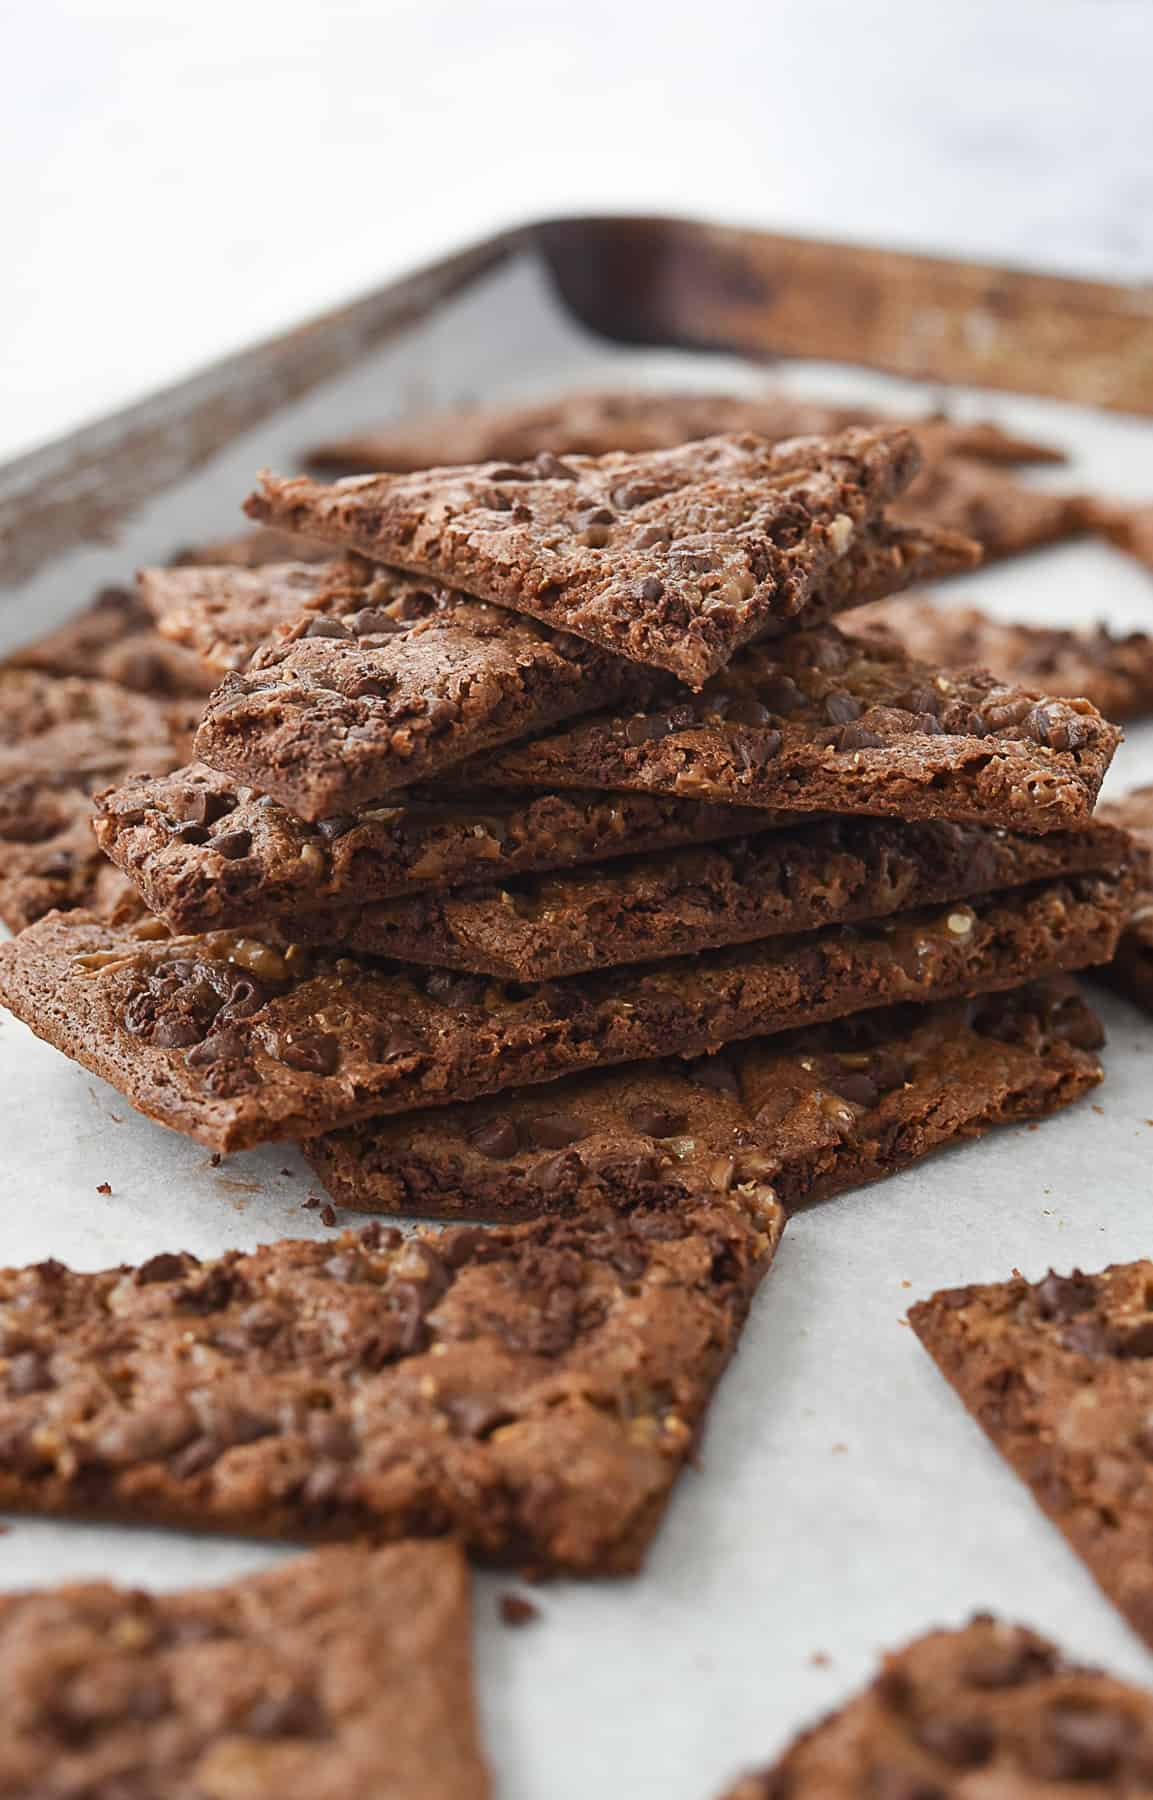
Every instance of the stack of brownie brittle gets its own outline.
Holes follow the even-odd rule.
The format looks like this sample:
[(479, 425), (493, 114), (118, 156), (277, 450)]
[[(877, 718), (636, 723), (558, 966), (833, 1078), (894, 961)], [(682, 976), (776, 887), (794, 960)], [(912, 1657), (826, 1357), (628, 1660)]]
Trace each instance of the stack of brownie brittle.
[[(861, 612), (977, 562), (969, 521), (996, 555), (1079, 528), (1075, 505), (1017, 489), (998, 467), (1042, 453), (987, 426), (902, 426), (782, 404), (589, 397), (403, 440), (327, 446), (315, 464), (387, 467), (333, 481), (266, 476), (246, 507), (259, 530), (156, 566), (0, 667), (0, 915), (17, 934), (0, 948), (0, 1002), (149, 1116), (221, 1153), (297, 1139), (336, 1207), (378, 1217), (325, 1239), (281, 1241), (203, 1262), (173, 1245), (134, 1266), (79, 1274), (54, 1261), (0, 1272), (0, 1508), (217, 1530), (330, 1546), (231, 1588), (153, 1598), (99, 1585), (0, 1599), (0, 1665), (16, 1685), (68, 1640), (94, 1681), (30, 1697), (11, 1736), (27, 1792), (67, 1774), (72, 1792), (361, 1793), (379, 1789), (481, 1800), (489, 1790), (472, 1707), (465, 1572), (459, 1547), (383, 1541), (449, 1536), (474, 1557), (534, 1572), (625, 1574), (641, 1564), (791, 1211), (1013, 1120), (1045, 1118), (1096, 1086), (1101, 1027), (1069, 975), (1111, 961), (1151, 869), (1149, 797), (1095, 819), (1096, 795), (1121, 734), (1087, 699), (935, 659), (938, 624), (914, 611)], [(986, 1763), (1060, 1773), (1059, 1700), (1126, 1709), (1129, 1692), (1064, 1663), (1044, 1640), (981, 1620), (902, 1653), (901, 1682), (930, 1720), (979, 1662)], [(891, 1674), (788, 1754), (789, 1793), (857, 1792), (858, 1761), (929, 1788), (951, 1753), (909, 1726)], [(1144, 706), (1153, 682), (1137, 648), (1110, 662), (1110, 694)], [(918, 1331), (963, 1390), (956, 1309)], [(773, 1770), (733, 1794), (784, 1793)], [(1065, 675), (1078, 645), (1044, 650)], [(1004, 663), (1038, 651), (1008, 636)]]
[(504, 1219), (560, 1212), (590, 1198), (624, 1208), (657, 1195), (713, 1197), (752, 1180), (798, 1201), (867, 1179), (999, 1119), (1054, 1110), (1097, 1079), (1094, 1022), (1061, 976), (1112, 956), (1128, 902), (1127, 833), (1090, 816), (1119, 733), (1089, 705), (914, 661), (888, 634), (841, 630), (838, 614), (975, 561), (975, 547), (946, 528), (893, 520), (922, 460), (908, 430), (853, 424), (835, 437), (773, 441), (739, 431), (672, 447), (346, 478), (267, 478), (247, 508), (274, 541), (331, 545), (331, 560), (183, 562), (141, 574), (139, 605), (173, 652), (220, 676), (194, 734), (195, 761), (172, 769), (172, 754), (98, 799), (98, 843), (138, 897), (136, 906), (46, 916), (0, 953), (0, 994), (34, 1029), (120, 1086), (143, 1111), (221, 1151), (299, 1137), (338, 1203), (371, 1211)]

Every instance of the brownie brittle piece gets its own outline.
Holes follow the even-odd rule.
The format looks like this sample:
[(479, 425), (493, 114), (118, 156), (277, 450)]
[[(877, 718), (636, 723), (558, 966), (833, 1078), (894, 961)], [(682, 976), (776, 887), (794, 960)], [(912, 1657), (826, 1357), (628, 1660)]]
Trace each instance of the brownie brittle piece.
[(1001, 994), (924, 1006), (902, 1005), (727, 1047), (696, 1062), (673, 1059), (606, 1070), (443, 1110), (372, 1120), (308, 1141), (304, 1151), (337, 1205), (364, 1211), (465, 1219), (518, 1218), (605, 1203), (619, 1210), (754, 1187), (772, 1190), (788, 1208), (885, 1177), (933, 1152), (1013, 1121), (1047, 1117), (1099, 1084), (1102, 1027), (1069, 980), (1060, 979)]
[(642, 711), (601, 714), (561, 731), (469, 761), (461, 776), (486, 785), (615, 788), (785, 809), (950, 818), (1041, 832), (1086, 821), (1121, 734), (1085, 700), (1055, 698), (1003, 683), (984, 671), (948, 672), (916, 660), (888, 639), (857, 640), (827, 625), (745, 651), (698, 695), (661, 700)]
[[(479, 1741), (472, 1683), (468, 1573), (459, 1551), (449, 1544), (400, 1543), (380, 1548), (328, 1547), (221, 1587), (157, 1594), (95, 1581), (0, 1595), (0, 1794), (7, 1800), (81, 1800), (252, 1800), (274, 1794), (285, 1800), (366, 1800), (366, 1796), (403, 1795), (409, 1800), (487, 1800), (490, 1789)], [(103, 1420), (104, 1446), (127, 1485), (134, 1463), (145, 1474), (176, 1431), (180, 1400), (165, 1404), (155, 1391), (148, 1401)], [(79, 1305), (57, 1354), (62, 1368), (76, 1358), (70, 1398), (80, 1404), (83, 1333), (89, 1331), (97, 1363), (114, 1358), (100, 1349), (100, 1278), (66, 1278)], [(67, 1379), (44, 1408), (63, 1414)], [(39, 1317), (35, 1276), (24, 1287)]]
[(911, 1308), (909, 1318), (914, 1330), (964, 1404), (1134, 1628), (1153, 1645), (1153, 1470), (1147, 1445), (1153, 1402), (1153, 1261), (1143, 1260), (1092, 1273), (1050, 1274), (1034, 1284), (1017, 1275), (1006, 1282), (945, 1290)]
[(997, 1800), (1057, 1800), (1057, 1796), (1092, 1795), (1095, 1800), (1130, 1800), (1153, 1793), (1153, 1695), (1096, 1669), (1069, 1663), (1054, 1645), (1030, 1629), (978, 1613), (965, 1627), (932, 1632), (884, 1658), (882, 1670), (869, 1687), (795, 1739), (774, 1764), (727, 1789), (726, 1800), (949, 1800), (986, 1795)]
[(1038, 687), (1057, 697), (1084, 696), (1107, 720), (1124, 721), (1153, 715), (1153, 635), (1143, 632), (1116, 634), (1103, 625), (1081, 631), (1003, 622), (975, 608), (939, 607), (930, 601), (909, 599), (872, 604), (844, 622), (845, 633), (853, 638), (883, 629), (913, 658), (950, 669), (978, 667), (991, 670), (1001, 681), (1023, 687)]
[(719, 1045), (902, 1000), (930, 1000), (1005, 988), (1110, 958), (1130, 902), (1131, 884), (1125, 874), (1073, 876), (853, 926), (841, 926), (552, 982), (526, 985), (441, 969), (408, 968), (290, 946), (283, 951), (235, 932), (172, 938), (160, 921), (114, 930), (82, 914), (52, 915), (0, 947), (0, 1000), (44, 1039), (119, 1088), (137, 1109), (220, 1150), (315, 1134), (357, 1119), (462, 1100), (595, 1067), (669, 1054), (697, 1056)]
[(697, 1204), (480, 1230), (464, 1227), (407, 1237), (377, 1224), (322, 1241), (283, 1241), (208, 1262), (166, 1251), (139, 1265), (80, 1275), (55, 1262), (0, 1272), (0, 1311), (9, 1343), (0, 1372), (0, 1507), (38, 1513), (172, 1524), (269, 1538), (372, 1539), (454, 1535), (484, 1559), (589, 1574), (629, 1572), (641, 1563), (780, 1235), (783, 1215), (771, 1195), (731, 1195)]
[(770, 623), (793, 619), (917, 468), (920, 454), (907, 432), (850, 431), (839, 438), (796, 440), (777, 449), (753, 436), (718, 437), (654, 454), (561, 458), (546, 454), (528, 463), (431, 470), (427, 474), (353, 477), (328, 488), (309, 479), (268, 477), (246, 505), (253, 518), (331, 538), (334, 543), (531, 615), (631, 660), (666, 670), (697, 688)]

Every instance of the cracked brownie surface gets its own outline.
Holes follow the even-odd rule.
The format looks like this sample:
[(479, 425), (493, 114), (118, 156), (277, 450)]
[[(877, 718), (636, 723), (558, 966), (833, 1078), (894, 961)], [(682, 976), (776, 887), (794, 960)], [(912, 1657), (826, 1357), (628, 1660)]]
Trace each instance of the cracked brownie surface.
[(305, 820), (321, 819), (437, 773), (481, 747), (502, 743), (646, 685), (634, 667), (571, 635), (554, 633), (537, 622), (390, 570), (361, 565), (326, 572), (314, 611), (300, 621), (300, 635), (266, 647), (245, 672), (228, 675), (209, 701), (196, 737), (196, 755), (209, 765), (272, 796)]
[(747, 650), (698, 695), (652, 701), (646, 710), (599, 715), (563, 731), (469, 761), (461, 775), (487, 785), (618, 788), (802, 811), (893, 814), (907, 818), (943, 817), (1041, 832), (1086, 820), (1121, 734), (1085, 700), (1049, 697), (1003, 683), (984, 671), (946, 672), (910, 657), (896, 644), (877, 635), (864, 641), (827, 626)]
[(400, 1792), (414, 1800), (486, 1800), (490, 1790), (479, 1742), (472, 1688), (468, 1574), (460, 1553), (451, 1545), (403, 1543), (376, 1549), (330, 1547), (221, 1587), (155, 1594), (95, 1581), (0, 1596), (0, 1796), (7, 1800), (54, 1796), (104, 1800), (241, 1800), (274, 1793), (286, 1800), (357, 1800)]
[(730, 1047), (695, 1063), (672, 1059), (572, 1078), (443, 1111), (368, 1121), (307, 1142), (305, 1153), (337, 1204), (362, 1211), (462, 1218), (518, 1218), (596, 1204), (625, 1208), (768, 1183), (787, 1208), (883, 1177), (939, 1149), (1015, 1120), (1044, 1117), (1063, 1108), (1100, 1083), (1101, 1024), (1069, 980), (1060, 979), (1001, 994), (924, 1006), (901, 1005)]
[(678, 1206), (495, 1228), (402, 1235), (377, 1224), (321, 1242), (286, 1240), (208, 1262), (166, 1251), (139, 1265), (84, 1275), (52, 1263), (0, 1273), (6, 1388), (0, 1403), (0, 1505), (24, 1510), (187, 1525), (276, 1538), (457, 1536), (484, 1558), (587, 1573), (625, 1572), (639, 1565), (781, 1232), (782, 1212), (768, 1189)]
[(367, 556), (438, 579), (590, 640), (623, 657), (665, 669), (697, 688), (772, 620), (792, 619), (888, 499), (908, 484), (920, 457), (909, 434), (856, 431), (835, 439), (797, 440), (776, 448), (754, 436), (719, 437), (649, 455), (559, 458), (546, 454), (529, 463), (432, 470), (422, 475), (353, 477), (327, 488), (310, 479), (267, 476), (246, 507), (259, 520), (310, 531)]
[(960, 1629), (934, 1631), (884, 1658), (880, 1673), (870, 1686), (797, 1738), (774, 1765), (728, 1789), (724, 1800), (922, 1800), (1056, 1800), (1082, 1795), (1087, 1800), (1126, 1800), (1153, 1792), (1153, 1695), (1096, 1669), (1069, 1663), (1054, 1645), (1030, 1629), (980, 1614)]
[(1123, 874), (1075, 876), (856, 926), (842, 926), (554, 982), (523, 984), (439, 969), (407, 969), (294, 947), (282, 951), (237, 933), (171, 938), (156, 919), (117, 931), (80, 914), (51, 915), (0, 948), (0, 1000), (42, 1037), (115, 1085), (141, 1111), (222, 1151), (277, 1138), (310, 1136), (359, 1118), (466, 1099), (599, 1066), (666, 1054), (698, 1055), (721, 1044), (904, 999), (935, 999), (1002, 988), (1110, 958), (1130, 900), (1130, 880)]
[(1148, 1424), (1153, 1413), (1153, 1262), (1142, 1260), (1091, 1274), (1049, 1275), (1034, 1284), (1023, 1279), (944, 1290), (910, 1309), (910, 1324), (963, 1403), (1138, 1633), (1153, 1645), (1153, 1481)]

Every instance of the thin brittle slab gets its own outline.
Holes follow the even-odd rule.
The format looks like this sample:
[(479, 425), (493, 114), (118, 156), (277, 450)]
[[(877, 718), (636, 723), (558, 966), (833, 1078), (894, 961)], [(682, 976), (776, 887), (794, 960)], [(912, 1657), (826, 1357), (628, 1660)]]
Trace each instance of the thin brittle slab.
[(198, 697), (209, 694), (216, 682), (213, 674), (200, 657), (167, 641), (159, 634), (150, 615), (135, 593), (126, 588), (110, 587), (102, 590), (88, 607), (53, 630), (7, 654), (3, 667), (38, 670), (50, 675), (101, 679), (156, 698)]
[(479, 1232), (468, 1228), (407, 1238), (375, 1225), (325, 1241), (283, 1241), (207, 1263), (167, 1252), (142, 1264), (85, 1276), (52, 1263), (0, 1273), (0, 1295), (21, 1338), (0, 1410), (0, 1505), (45, 1513), (170, 1523), (275, 1538), (387, 1538), (452, 1534), (489, 1560), (590, 1574), (625, 1572), (638, 1567), (693, 1443), (784, 1221), (770, 1191), (621, 1216), (607, 1213)]
[(725, 1800), (952, 1800), (1050, 1800), (1077, 1795), (1094, 1800), (1133, 1800), (1153, 1793), (1153, 1695), (1096, 1669), (1069, 1663), (1054, 1645), (1030, 1629), (978, 1613), (964, 1628), (932, 1632), (884, 1658), (881, 1672), (867, 1688), (795, 1739), (774, 1764), (727, 1789)]
[(1153, 1261), (1143, 1260), (1093, 1274), (1049, 1275), (1033, 1285), (1019, 1276), (1005, 1282), (945, 1290), (910, 1308), (909, 1320), (921, 1341), (970, 1412), (1137, 1632), (1153, 1646), (1153, 1476), (1149, 1430), (1153, 1409)]
[(136, 779), (98, 796), (95, 832), (101, 847), (142, 892), (150, 909), (179, 931), (259, 925), (280, 914), (354, 906), (425, 889), (486, 881), (736, 836), (790, 822), (790, 815), (637, 794), (426, 789), (308, 824), (272, 800), (196, 763), (164, 777)]
[(885, 502), (909, 483), (920, 459), (909, 434), (856, 431), (834, 439), (795, 440), (776, 449), (755, 436), (718, 437), (656, 454), (559, 459), (547, 455), (531, 463), (432, 470), (423, 475), (354, 477), (327, 488), (308, 478), (267, 477), (246, 508), (255, 519), (309, 531), (379, 560), (429, 576), (582, 636), (623, 657), (669, 671), (697, 688), (770, 623), (793, 618)]
[(1023, 687), (1039, 687), (1052, 696), (1087, 698), (1105, 718), (1119, 722), (1153, 715), (1153, 635), (1143, 632), (1116, 634), (1103, 625), (1083, 630), (1061, 629), (1000, 620), (975, 608), (942, 606), (912, 598), (873, 603), (843, 623), (846, 634), (854, 638), (880, 629), (891, 634), (909, 655), (921, 661), (950, 669), (977, 667), (991, 670), (1002, 682)]
[(162, 773), (178, 763), (180, 749), (172, 705), (106, 682), (54, 676), (38, 670), (0, 668), (0, 921), (16, 932), (53, 909), (85, 908), (117, 923), (139, 917), (144, 910), (128, 881), (100, 852), (92, 832), (93, 791), (139, 767)]
[(1056, 447), (1012, 434), (991, 420), (969, 422), (938, 417), (895, 419), (869, 408), (837, 405), (780, 391), (743, 395), (697, 391), (579, 390), (520, 405), (499, 405), (404, 419), (323, 443), (307, 452), (305, 460), (312, 468), (344, 474), (417, 471), (442, 466), (531, 459), (541, 453), (600, 455), (614, 451), (649, 452), (729, 432), (752, 432), (772, 440), (836, 434), (855, 426), (892, 427), (903, 425), (914, 432), (927, 455), (964, 454), (996, 462), (1062, 462), (1065, 455)]
[[(459, 1551), (447, 1544), (402, 1543), (375, 1549), (329, 1547), (220, 1587), (154, 1594), (95, 1581), (0, 1596), (0, 1793), (8, 1800), (48, 1795), (138, 1800), (250, 1800), (273, 1793), (283, 1800), (355, 1800), (395, 1793), (409, 1800), (487, 1800), (490, 1788), (481, 1750), (472, 1685), (468, 1572)], [(73, 1278), (80, 1309), (96, 1300), (98, 1278)], [(73, 1344), (61, 1342), (59, 1362), (67, 1363)], [(74, 1315), (64, 1332), (84, 1330)]]
[(508, 1219), (604, 1204), (620, 1209), (769, 1184), (787, 1209), (882, 1178), (940, 1149), (1016, 1120), (1046, 1118), (1099, 1084), (1102, 1027), (1070, 981), (1060, 979), (974, 1000), (889, 1008), (742, 1044), (693, 1063), (674, 1059), (603, 1071), (438, 1111), (364, 1122), (306, 1143), (305, 1153), (337, 1205), (363, 1211), (464, 1219)]
[(301, 634), (267, 646), (244, 673), (229, 674), (208, 703), (195, 741), (199, 760), (270, 795), (303, 819), (316, 820), (345, 811), (415, 781), (428, 779), (485, 746), (497, 745), (630, 693), (644, 692), (649, 680), (634, 667), (580, 639), (425, 581), (359, 562), (326, 570), (312, 610), (299, 614)]
[(460, 969), (520, 981), (550, 980), (625, 963), (652, 961), (767, 937), (863, 920), (1072, 873), (1119, 867), (1129, 848), (1124, 833), (1098, 825), (1039, 837), (937, 821), (911, 822), (845, 818), (801, 824), (707, 849), (690, 849), (575, 871), (560, 871), (507, 884), (445, 892), (441, 887), (412, 898), (339, 907), (284, 918), (275, 926), (278, 942), (331, 945), (351, 952)]
[(721, 1044), (904, 999), (930, 1000), (1003, 988), (1110, 958), (1130, 902), (1131, 884), (1125, 874), (1077, 876), (855, 927), (845, 926), (528, 987), (436, 969), (404, 968), (293, 948), (285, 952), (233, 933), (169, 939), (158, 921), (114, 931), (83, 915), (52, 915), (0, 948), (0, 1000), (42, 1037), (119, 1088), (137, 1109), (221, 1151), (279, 1138), (308, 1136), (376, 1114), (440, 1105), (595, 1067), (665, 1054), (698, 1055)]
[(827, 625), (748, 650), (698, 695), (652, 704), (643, 712), (599, 715), (564, 731), (470, 761), (460, 775), (485, 785), (616, 788), (775, 808), (968, 820), (1039, 832), (1086, 821), (1121, 734), (1085, 701), (1051, 698), (1005, 684), (983, 671), (947, 672), (917, 661), (893, 643), (875, 636), (865, 643)]

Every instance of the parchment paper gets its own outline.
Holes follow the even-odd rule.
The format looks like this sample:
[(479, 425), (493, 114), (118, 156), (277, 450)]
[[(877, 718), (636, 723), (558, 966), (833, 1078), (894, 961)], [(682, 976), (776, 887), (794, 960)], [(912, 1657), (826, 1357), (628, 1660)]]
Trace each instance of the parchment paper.
[[(478, 1677), (498, 1792), (512, 1800), (587, 1800), (590, 1795), (706, 1800), (742, 1767), (765, 1761), (800, 1727), (863, 1681), (880, 1649), (984, 1607), (1052, 1632), (1074, 1654), (1153, 1681), (1153, 1657), (1128, 1630), (962, 1411), (902, 1321), (907, 1304), (943, 1285), (1125, 1260), (1153, 1251), (1150, 1169), (1153, 1156), (1153, 1026), (1124, 1004), (1098, 995), (1109, 1030), (1106, 1083), (1091, 1100), (1038, 1128), (1016, 1128), (796, 1217), (713, 1408), (700, 1468), (684, 1477), (643, 1576), (623, 1583), (559, 1583), (537, 1590), (541, 1622), (515, 1633), (498, 1622), (496, 1600), (514, 1582), (488, 1574), (477, 1579)], [(73, 557), (0, 606), (0, 651), (69, 614), (97, 587), (184, 543), (233, 530), (237, 506), (261, 466), (288, 468), (309, 441), (423, 406), (607, 379), (744, 388), (778, 380), (800, 391), (906, 405), (933, 398), (906, 383), (813, 365), (763, 373), (725, 359), (612, 351), (573, 332), (528, 264), (504, 272), (362, 369), (274, 420), (140, 518), (121, 543)], [(138, 1117), (120, 1097), (0, 1014), (0, 1261), (10, 1264), (51, 1255), (89, 1268), (178, 1246), (205, 1255), (283, 1235), (322, 1235), (305, 1166), (288, 1145), (233, 1157), (214, 1169), (204, 1149)], [(29, 1586), (87, 1573), (163, 1587), (215, 1581), (270, 1563), (280, 1551), (180, 1534), (15, 1521), (0, 1541), (0, 1585)], [(950, 586), (949, 597), (1041, 623), (1105, 621), (1127, 629), (1153, 625), (1153, 579), (1102, 545), (1079, 543)], [(1068, 444), (1076, 461), (1043, 479), (1116, 494), (1153, 495), (1153, 428), (1043, 402), (967, 393), (949, 405)], [(1107, 792), (1153, 778), (1153, 727), (1139, 727), (1120, 752)]]

